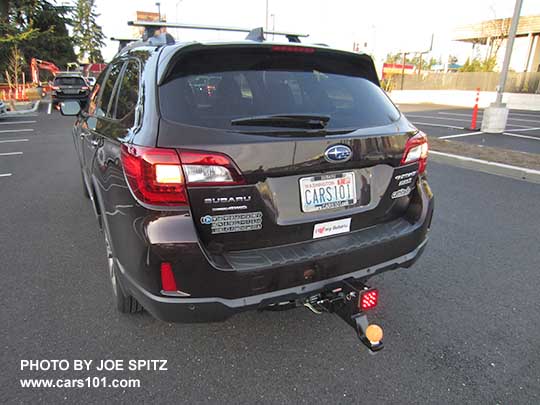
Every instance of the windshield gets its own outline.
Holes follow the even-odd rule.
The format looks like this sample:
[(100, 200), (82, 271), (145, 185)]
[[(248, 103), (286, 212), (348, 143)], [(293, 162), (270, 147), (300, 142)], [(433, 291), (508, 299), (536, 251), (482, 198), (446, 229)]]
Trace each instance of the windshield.
[[(362, 76), (362, 65), (358, 66), (356, 71), (339, 59), (322, 58), (316, 55), (296, 54), (260, 54), (229, 51), (225, 58), (218, 52), (195, 55), (181, 64), (170, 80), (159, 88), (160, 107), (163, 117), (169, 120), (191, 125), (216, 128), (239, 129), (233, 124), (242, 118), (279, 115), (329, 116), (327, 129), (362, 128), (386, 125), (399, 119), (399, 112), (380, 88)], [(256, 127), (271, 126), (271, 120), (254, 120), (250, 126)]]
[(54, 79), (54, 85), (61, 86), (84, 86), (85, 84), (84, 80), (82, 78), (76, 77), (58, 77)]

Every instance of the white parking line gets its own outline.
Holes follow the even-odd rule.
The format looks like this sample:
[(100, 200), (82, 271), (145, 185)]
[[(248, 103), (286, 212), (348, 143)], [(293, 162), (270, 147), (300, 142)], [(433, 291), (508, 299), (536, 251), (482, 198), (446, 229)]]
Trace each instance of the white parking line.
[[(458, 113), (442, 112), (438, 112), (438, 114), (446, 115), (459, 116), (467, 117), (471, 117), (472, 113), (470, 114), (462, 113)], [(480, 115), (483, 113), (480, 111), (478, 111), (478, 114)]]
[(48, 110), (47, 114), (50, 115), (52, 110), (52, 102), (49, 102)]
[[(407, 116), (411, 117), (426, 118), (437, 120), (445, 120), (465, 122), (469, 122), (469, 120), (452, 118), (428, 116), (420, 115), (414, 115), (408, 114)], [(442, 125), (438, 124), (440, 125), (425, 123), (421, 123), (424, 125), (440, 126), (444, 127), (453, 128), (463, 129), (464, 128)], [(524, 128), (528, 130), (529, 126), (520, 125), (516, 124), (509, 124), (509, 126), (515, 127)], [(440, 114), (446, 114), (461, 115), (465, 117), (471, 116), (466, 114), (450, 113), (438, 112)], [(513, 120), (524, 121), (540, 122), (540, 121), (527, 120), (519, 119), (514, 119), (509, 117), (508, 120), (511, 121)], [(483, 117), (479, 117), (480, 119)]]
[(428, 126), (441, 127), (446, 128), (463, 130), (465, 128), (463, 127), (454, 126), (439, 124), (428, 123), (422, 122), (414, 122), (412, 121), (410, 122), (416, 125), (424, 125)]
[(15, 129), (11, 130), (0, 130), (0, 133), (7, 133), (24, 132), (32, 132), (35, 130), (33, 129)]
[(451, 135), (447, 136), (439, 137), (439, 139), (446, 139), (463, 137), (477, 135), (482, 134), (484, 133), (480, 131), (476, 131), (474, 132), (467, 133), (461, 134)]
[(38, 122), (36, 121), (11, 121), (7, 122), (0, 122), (0, 125), (7, 125), (24, 124), (30, 124)]
[(520, 132), (529, 131), (540, 130), (540, 127), (534, 127), (532, 128), (528, 127), (525, 129), (507, 129), (512, 131), (515, 132)]
[(540, 175), (540, 171), (517, 166), (479, 159), (458, 155), (441, 152), (431, 150), (429, 153), (433, 155), (443, 156), (464, 161), (474, 162), (482, 165), (499, 167), (514, 170), (518, 170), (528, 174), (533, 174), (538, 176)]
[(24, 153), (22, 152), (9, 152), (5, 153), (0, 153), (0, 156), (8, 156), (17, 155), (21, 155)]
[[(509, 118), (516, 116), (529, 117), (536, 118), (540, 117), (540, 114), (531, 114), (515, 113), (511, 111), (509, 113)], [(447, 115), (457, 116), (470, 117), (472, 113), (471, 114), (463, 113), (457, 113), (447, 112), (441, 111), (443, 112), (438, 112), (438, 114)], [(483, 114), (483, 111), (478, 111), (479, 115)]]
[(23, 142), (27, 142), (30, 140), (26, 139), (10, 139), (6, 140), (0, 140), (0, 143), (6, 143)]
[(12, 176), (12, 173), (7, 173), (3, 174), (0, 174), (0, 177), (7, 177)]
[(467, 122), (470, 121), (465, 119), (451, 118), (440, 118), (432, 116), (419, 115), (411, 114), (406, 114), (406, 117), (425, 118), (433, 119), (438, 120), (447, 120), (454, 121)]
[(532, 139), (535, 140), (540, 141), (540, 137), (536, 137), (523, 135), (510, 133), (506, 132), (503, 132), (504, 136), (505, 135), (522, 138), (528, 139)]

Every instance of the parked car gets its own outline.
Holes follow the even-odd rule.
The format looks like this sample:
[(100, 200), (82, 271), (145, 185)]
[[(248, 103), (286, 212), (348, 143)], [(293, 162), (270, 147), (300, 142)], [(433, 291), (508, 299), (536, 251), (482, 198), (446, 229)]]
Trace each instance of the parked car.
[[(433, 210), (433, 197), (426, 179), (427, 139), (399, 111), (382, 90), (371, 57), (320, 46), (245, 41), (222, 43), (191, 43), (162, 46), (135, 45), (120, 52), (97, 81), (86, 109), (81, 112), (70, 102), (62, 107), (63, 115), (79, 115), (72, 133), (81, 167), (84, 194), (89, 196), (105, 239), (109, 273), (117, 309), (128, 314), (144, 309), (160, 320), (187, 322), (221, 321), (240, 311), (304, 305), (316, 312), (327, 308), (344, 314), (346, 301), (354, 302), (344, 320), (356, 319), (376, 303), (377, 294), (365, 286), (366, 279), (384, 271), (412, 266), (426, 246)], [(215, 90), (202, 92), (211, 76)]]
[(85, 76), (85, 80), (87, 81), (89, 87), (92, 88), (96, 82), (96, 78), (91, 76), (87, 76), (86, 78)]
[(60, 102), (68, 100), (77, 100), (85, 105), (89, 95), (89, 86), (80, 73), (74, 72), (60, 72), (55, 77), (52, 84), (52, 100), (53, 106), (57, 106)]
[(5, 104), (1, 99), (0, 101), (0, 118), (1, 118), (6, 115), (7, 111), (7, 109)]

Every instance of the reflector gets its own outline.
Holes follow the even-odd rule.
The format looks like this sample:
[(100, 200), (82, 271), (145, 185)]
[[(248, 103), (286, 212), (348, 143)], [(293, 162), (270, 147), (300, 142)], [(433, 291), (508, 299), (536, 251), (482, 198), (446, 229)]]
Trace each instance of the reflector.
[(162, 290), (168, 292), (174, 292), (178, 291), (173, 273), (171, 264), (167, 262), (161, 262), (161, 274)]

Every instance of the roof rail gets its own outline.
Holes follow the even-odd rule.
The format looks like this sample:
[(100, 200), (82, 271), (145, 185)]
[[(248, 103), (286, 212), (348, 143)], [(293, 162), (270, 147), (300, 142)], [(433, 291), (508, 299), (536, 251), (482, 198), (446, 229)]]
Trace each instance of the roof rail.
[(153, 37), (156, 29), (164, 27), (171, 28), (191, 29), (220, 31), (237, 32), (241, 32), (248, 33), (247, 40), (264, 41), (264, 34), (271, 35), (277, 35), (284, 36), (291, 42), (300, 43), (300, 38), (304, 38), (310, 36), (307, 34), (302, 34), (285, 32), (271, 31), (266, 31), (262, 28), (249, 29), (236, 27), (220, 26), (215, 26), (180, 23), (156, 22), (142, 21), (128, 21), (128, 25), (133, 26), (145, 27), (143, 39), (146, 40)]
[(128, 45), (133, 42), (140, 41), (140, 39), (136, 38), (119, 38), (111, 37), (110, 40), (113, 41), (118, 41), (119, 43), (119, 45), (118, 52)]

